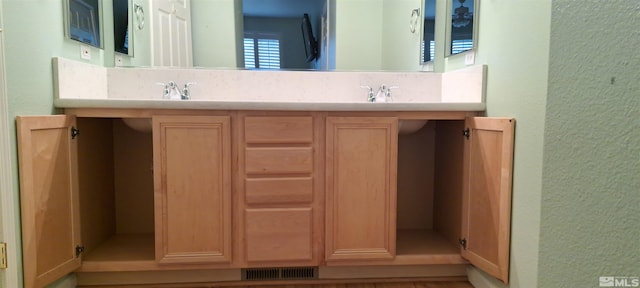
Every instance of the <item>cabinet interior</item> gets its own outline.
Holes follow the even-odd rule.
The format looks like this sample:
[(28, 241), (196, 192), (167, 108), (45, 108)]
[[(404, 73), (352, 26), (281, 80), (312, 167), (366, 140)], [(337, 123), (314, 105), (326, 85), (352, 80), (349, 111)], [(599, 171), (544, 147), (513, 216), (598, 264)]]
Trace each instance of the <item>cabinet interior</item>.
[[(82, 242), (85, 247), (82, 270), (87, 272), (108, 270), (111, 264), (123, 270), (123, 263), (130, 261), (143, 261), (152, 266), (155, 261), (154, 214), (153, 151), (152, 134), (133, 130), (117, 118), (80, 118), (76, 120), (82, 136), (78, 138), (78, 176), (79, 180)], [(464, 263), (460, 256), (459, 240), (461, 227), (463, 154), (464, 139), (462, 135), (464, 120), (432, 120), (414, 134), (399, 135), (398, 146), (396, 259), (397, 264), (443, 264)]]
[(85, 251), (83, 258), (83, 269), (97, 263), (102, 263), (102, 266), (122, 261), (154, 261), (154, 223), (152, 134), (135, 131), (124, 124), (121, 119), (99, 118), (77, 118), (77, 125), (81, 132), (78, 142), (78, 171), (80, 198), (81, 235)]
[[(464, 140), (462, 133), (464, 129), (464, 120), (439, 120), (428, 122), (424, 127), (414, 133), (406, 135), (399, 135), (398, 143), (397, 208), (396, 260), (403, 261), (403, 257), (426, 263), (461, 262), (458, 242), (461, 233), (463, 156)], [(416, 256), (422, 257), (419, 261)]]

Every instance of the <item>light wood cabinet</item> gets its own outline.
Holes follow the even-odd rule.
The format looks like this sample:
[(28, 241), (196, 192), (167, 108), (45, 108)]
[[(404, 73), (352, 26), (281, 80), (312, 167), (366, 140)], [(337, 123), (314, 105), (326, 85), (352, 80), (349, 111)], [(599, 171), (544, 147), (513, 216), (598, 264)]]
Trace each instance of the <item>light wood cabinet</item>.
[[(237, 270), (244, 268), (313, 266), (329, 267), (424, 265), (461, 267), (471, 264), (504, 282), (508, 281), (511, 182), (514, 120), (482, 117), (465, 118), (465, 113), (335, 112), (186, 111), (94, 111), (70, 110), (71, 116), (17, 117), (21, 193), (25, 288), (42, 287), (73, 271), (89, 274), (114, 273), (186, 272), (207, 269)], [(152, 120), (153, 133), (145, 133), (131, 130), (117, 117), (145, 117)], [(398, 123), (407, 119), (428, 119), (428, 123), (414, 134), (398, 135)]]
[(231, 215), (231, 138), (230, 116), (153, 116), (153, 143), (155, 192), (155, 258), (160, 264), (193, 263), (229, 263), (231, 259), (232, 220)]
[(397, 142), (397, 119), (392, 117), (327, 117), (326, 141), (327, 145), (326, 154), (327, 179), (326, 192), (326, 229), (325, 256), (327, 261), (342, 260), (392, 259), (396, 252), (396, 184)]

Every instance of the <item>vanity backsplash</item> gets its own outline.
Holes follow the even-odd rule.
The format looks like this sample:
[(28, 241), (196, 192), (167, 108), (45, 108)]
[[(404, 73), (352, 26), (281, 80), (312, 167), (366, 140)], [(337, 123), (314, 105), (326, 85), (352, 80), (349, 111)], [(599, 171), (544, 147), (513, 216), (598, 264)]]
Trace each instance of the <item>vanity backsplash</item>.
[(399, 87), (392, 90), (392, 102), (397, 103), (484, 103), (484, 78), (487, 66), (481, 65), (444, 73), (422, 72), (354, 72), (233, 70), (173, 68), (158, 67), (154, 68), (108, 68), (57, 57), (52, 60), (55, 78), (56, 95), (57, 99), (100, 99), (163, 100), (164, 84), (173, 81), (180, 90), (188, 83), (195, 83), (189, 87), (190, 99), (196, 101), (257, 102), (351, 103), (367, 102), (367, 90), (362, 86), (370, 86), (375, 92), (382, 85)]

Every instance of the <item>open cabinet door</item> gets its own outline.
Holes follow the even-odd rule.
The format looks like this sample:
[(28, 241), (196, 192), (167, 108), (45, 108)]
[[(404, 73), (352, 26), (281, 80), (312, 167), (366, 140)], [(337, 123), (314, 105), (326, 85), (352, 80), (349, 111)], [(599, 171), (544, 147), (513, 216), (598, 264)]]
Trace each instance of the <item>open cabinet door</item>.
[(82, 250), (79, 245), (80, 241), (79, 203), (77, 173), (77, 145), (75, 123), (75, 117), (62, 115), (48, 116), (17, 117), (17, 126), (20, 182), (22, 229), (24, 284), (25, 288), (43, 287), (79, 268), (81, 263), (79, 255)]
[(471, 117), (466, 119), (464, 158), (463, 186), (463, 213), (461, 241), (462, 248), (461, 255), (478, 268), (508, 284), (510, 236), (513, 149), (515, 120), (510, 118)]

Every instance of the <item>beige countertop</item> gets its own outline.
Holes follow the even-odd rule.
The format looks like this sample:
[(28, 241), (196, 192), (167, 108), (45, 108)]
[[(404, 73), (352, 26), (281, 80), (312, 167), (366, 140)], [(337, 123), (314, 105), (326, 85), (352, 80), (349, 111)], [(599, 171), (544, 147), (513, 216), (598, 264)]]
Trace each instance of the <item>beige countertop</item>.
[(281, 111), (484, 111), (487, 106), (483, 103), (442, 103), (402, 102), (380, 103), (358, 102), (288, 102), (270, 101), (266, 102), (252, 101), (223, 101), (201, 100), (160, 100), (138, 99), (54, 99), (54, 105), (59, 108), (111, 108), (134, 109), (190, 109), (213, 110), (259, 110), (272, 111), (276, 110)]

